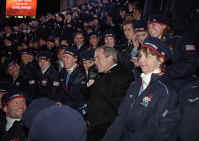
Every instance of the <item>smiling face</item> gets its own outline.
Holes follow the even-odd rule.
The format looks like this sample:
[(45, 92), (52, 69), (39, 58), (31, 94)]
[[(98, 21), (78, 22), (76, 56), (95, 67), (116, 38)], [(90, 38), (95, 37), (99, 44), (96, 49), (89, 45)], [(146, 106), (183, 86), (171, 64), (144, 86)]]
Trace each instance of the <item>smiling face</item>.
[(4, 111), (8, 117), (13, 118), (21, 118), (22, 116), (22, 115), (26, 109), (26, 101), (24, 97), (20, 97), (16, 98), (12, 100), (6, 105), (4, 107)]
[(69, 69), (71, 69), (76, 63), (77, 65), (77, 57), (71, 55), (66, 53), (65, 52), (62, 56), (62, 60), (64, 64), (64, 68)]
[(150, 22), (152, 23), (148, 23), (148, 31), (151, 36), (156, 38), (160, 38), (163, 34), (165, 29), (166, 29), (167, 26), (164, 24), (159, 23), (155, 22)]
[(138, 62), (139, 66), (140, 66), (143, 73), (146, 74), (150, 73), (157, 69), (160, 69), (161, 65), (163, 62), (163, 58), (162, 58), (157, 55), (152, 51), (149, 49), (143, 48), (145, 49), (141, 49), (139, 53)]

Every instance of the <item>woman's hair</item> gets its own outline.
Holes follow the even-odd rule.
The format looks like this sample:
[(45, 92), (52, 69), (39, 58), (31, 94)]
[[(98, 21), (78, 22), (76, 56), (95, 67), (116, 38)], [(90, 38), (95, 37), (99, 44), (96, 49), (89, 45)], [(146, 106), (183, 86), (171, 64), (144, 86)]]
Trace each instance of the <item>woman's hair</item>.
[[(142, 55), (139, 53), (143, 52), (146, 57), (148, 57), (148, 55), (156, 56), (157, 59), (160, 63), (163, 58), (156, 54), (155, 52), (148, 48), (140, 48), (138, 55), (138, 58)], [(163, 71), (165, 71), (165, 67), (166, 67), (163, 61), (160, 66), (161, 71), (165, 72)]]

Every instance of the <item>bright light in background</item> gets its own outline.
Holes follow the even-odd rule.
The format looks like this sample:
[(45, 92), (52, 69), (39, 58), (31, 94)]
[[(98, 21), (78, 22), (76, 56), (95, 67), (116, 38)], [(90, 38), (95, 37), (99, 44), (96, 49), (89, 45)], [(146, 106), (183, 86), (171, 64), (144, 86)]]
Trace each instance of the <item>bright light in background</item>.
[(37, 2), (37, 0), (6, 0), (6, 16), (36, 16)]

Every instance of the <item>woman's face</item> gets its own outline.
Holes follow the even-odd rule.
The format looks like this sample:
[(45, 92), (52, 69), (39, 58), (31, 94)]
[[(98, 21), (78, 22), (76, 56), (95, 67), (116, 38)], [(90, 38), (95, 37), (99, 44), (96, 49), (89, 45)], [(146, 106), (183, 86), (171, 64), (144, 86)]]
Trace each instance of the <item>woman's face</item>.
[(164, 24), (159, 23), (155, 22), (150, 22), (152, 23), (148, 23), (148, 31), (151, 36), (156, 38), (160, 38), (163, 34), (166, 27), (166, 25)]
[(152, 53), (147, 53), (147, 56), (141, 49), (140, 54), (140, 55), (138, 59), (138, 63), (141, 68), (142, 72), (146, 74), (150, 73), (159, 68), (163, 61), (163, 59), (157, 59), (159, 58), (155, 55), (150, 54)]

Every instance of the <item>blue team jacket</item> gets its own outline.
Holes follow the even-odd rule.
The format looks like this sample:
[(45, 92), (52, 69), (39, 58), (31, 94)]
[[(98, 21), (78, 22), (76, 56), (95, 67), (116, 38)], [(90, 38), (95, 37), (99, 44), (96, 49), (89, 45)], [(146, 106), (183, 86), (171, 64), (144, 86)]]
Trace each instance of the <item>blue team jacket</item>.
[(105, 141), (167, 141), (171, 141), (175, 140), (176, 134), (176, 130), (180, 119), (180, 115), (178, 105), (177, 94), (173, 88), (170, 84), (171, 81), (163, 74), (152, 74), (151, 81), (149, 85), (144, 91), (139, 94), (141, 88), (142, 82), (140, 77), (134, 82), (130, 86), (124, 99), (122, 104), (120, 105), (118, 117), (116, 119), (108, 130), (105, 136), (102, 140)]

